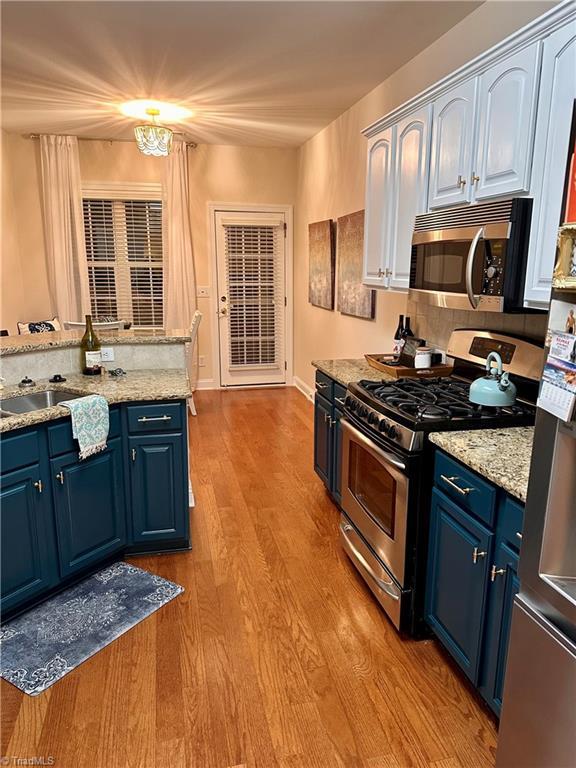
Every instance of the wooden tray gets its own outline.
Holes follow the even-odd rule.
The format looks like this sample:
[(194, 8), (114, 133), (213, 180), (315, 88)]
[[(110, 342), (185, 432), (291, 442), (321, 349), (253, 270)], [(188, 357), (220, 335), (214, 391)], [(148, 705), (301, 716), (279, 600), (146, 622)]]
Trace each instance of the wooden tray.
[(365, 357), (370, 366), (394, 378), (403, 378), (407, 377), (420, 378), (426, 378), (448, 376), (452, 374), (453, 370), (452, 366), (448, 365), (436, 365), (429, 368), (416, 368), (398, 365), (394, 366), (390, 365), (386, 365), (386, 361), (394, 361), (394, 355), (376, 354), (366, 354)]

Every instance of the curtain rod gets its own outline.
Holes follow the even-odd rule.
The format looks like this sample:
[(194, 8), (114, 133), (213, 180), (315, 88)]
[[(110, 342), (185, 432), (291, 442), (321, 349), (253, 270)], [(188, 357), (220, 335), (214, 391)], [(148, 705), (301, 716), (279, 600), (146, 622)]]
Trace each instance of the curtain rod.
[[(83, 137), (77, 136), (76, 138), (80, 141), (93, 141), (110, 142), (108, 143), (117, 142), (134, 142), (134, 139), (121, 138), (115, 139), (108, 138), (88, 137)], [(24, 136), (25, 138), (32, 139), (39, 139), (41, 134), (31, 133)], [(184, 142), (188, 148), (197, 148), (197, 143), (190, 141), (184, 141)], [(174, 135), (181, 136), (184, 134), (175, 132), (174, 131)]]

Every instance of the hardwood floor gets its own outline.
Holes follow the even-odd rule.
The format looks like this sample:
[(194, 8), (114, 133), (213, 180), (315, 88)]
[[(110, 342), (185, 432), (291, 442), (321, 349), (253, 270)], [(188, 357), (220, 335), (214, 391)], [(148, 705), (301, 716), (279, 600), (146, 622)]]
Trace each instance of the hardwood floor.
[(337, 768), (404, 768), (408, 766), (447, 768), (493, 766), (496, 737), (495, 724), (433, 641), (402, 641), (337, 544), (337, 512), (312, 469), (312, 406), (295, 389), (197, 393), (198, 418), (190, 420), (190, 445), (196, 506), (192, 518), (193, 551), (187, 553), (133, 559), (134, 563), (182, 584), (187, 591), (36, 698), (28, 697), (2, 680), (2, 756), (53, 756), (57, 767), (88, 765), (98, 768), (161, 766), (200, 768)]

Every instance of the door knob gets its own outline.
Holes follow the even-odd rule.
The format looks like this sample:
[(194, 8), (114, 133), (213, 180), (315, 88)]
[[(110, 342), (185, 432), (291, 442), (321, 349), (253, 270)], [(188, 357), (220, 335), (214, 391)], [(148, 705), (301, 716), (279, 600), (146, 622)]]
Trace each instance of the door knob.
[(506, 573), (506, 569), (498, 569), (495, 564), (494, 564), (491, 569), (491, 574), (490, 576), (491, 582), (495, 582), (496, 576), (502, 575)]
[(472, 559), (474, 564), (478, 563), (478, 559), (483, 558), (487, 555), (487, 551), (479, 551), (478, 547), (474, 547), (473, 551), (473, 555)]
[(458, 187), (463, 187), (466, 185), (467, 181), (459, 173), (457, 183)]
[(64, 483), (64, 476), (63, 471), (61, 471), (56, 474), (56, 478), (60, 483), (62, 486)]
[(37, 480), (39, 481), (34, 482), (34, 486), (38, 491), (38, 493), (42, 493), (43, 491), (43, 485), (42, 480)]

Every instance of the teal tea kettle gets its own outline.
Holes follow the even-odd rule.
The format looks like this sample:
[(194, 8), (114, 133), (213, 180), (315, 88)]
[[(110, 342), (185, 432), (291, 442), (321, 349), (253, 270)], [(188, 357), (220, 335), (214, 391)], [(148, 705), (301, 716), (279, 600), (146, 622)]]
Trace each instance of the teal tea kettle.
[[(509, 379), (509, 374), (502, 371), (502, 360), (500, 356), (497, 352), (490, 352), (486, 359), (486, 376), (477, 379), (471, 384), (469, 392), (469, 400), (474, 403), (485, 406), (500, 407), (510, 406), (515, 402), (516, 396), (516, 386)], [(492, 368), (491, 361), (495, 360), (497, 364), (497, 368)]]

